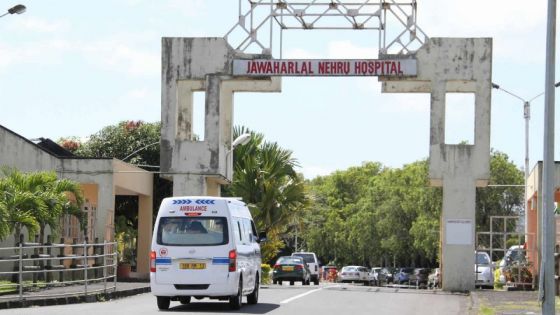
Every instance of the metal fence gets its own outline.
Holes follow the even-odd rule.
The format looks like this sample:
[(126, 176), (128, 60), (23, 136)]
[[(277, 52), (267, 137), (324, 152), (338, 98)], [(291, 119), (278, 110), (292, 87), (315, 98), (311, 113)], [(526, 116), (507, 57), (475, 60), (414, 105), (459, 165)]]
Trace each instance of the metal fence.
[[(65, 244), (65, 239), (61, 238), (60, 243), (52, 243), (50, 235), (45, 244), (24, 242), (21, 234), (20, 241), (16, 247), (0, 247), (0, 278), (5, 279), (0, 284), (0, 292), (5, 292), (0, 296), (0, 300), (14, 299), (14, 294), (18, 295), (20, 301), (25, 299), (27, 293), (33, 292), (33, 297), (60, 297), (79, 294), (86, 295), (116, 291), (117, 249), (117, 242), (100, 242), (96, 238), (94, 243), (88, 243), (87, 237), (83, 243), (78, 243), (77, 239), (73, 240), (72, 244)], [(52, 293), (47, 288), (73, 286), (72, 293)], [(96, 283), (95, 289), (91, 286)], [(81, 288), (76, 290), (76, 286)]]
[[(506, 288), (511, 287), (519, 289), (534, 289), (534, 274), (535, 269), (533, 263), (528, 254), (536, 252), (536, 241), (534, 233), (527, 233), (520, 231), (518, 224), (519, 220), (519, 216), (490, 216), (490, 231), (486, 232), (477, 232), (476, 243), (476, 250), (488, 252), (492, 261), (500, 260), (500, 264), (494, 267), (500, 270), (504, 280), (503, 284)], [(513, 256), (507, 256), (508, 251), (512, 251)], [(515, 249), (511, 250), (513, 244)], [(530, 244), (529, 249), (526, 244)], [(478, 265), (474, 267), (478, 269)]]

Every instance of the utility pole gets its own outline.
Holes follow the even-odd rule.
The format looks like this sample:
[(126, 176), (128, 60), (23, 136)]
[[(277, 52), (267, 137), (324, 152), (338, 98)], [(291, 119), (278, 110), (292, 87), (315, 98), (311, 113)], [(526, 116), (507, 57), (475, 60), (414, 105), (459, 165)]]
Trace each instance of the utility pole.
[(544, 134), (543, 172), (542, 215), (542, 256), (540, 273), (539, 296), (542, 301), (542, 314), (549, 315), (555, 315), (555, 283), (554, 260), (555, 236), (554, 203), (554, 133), (555, 114), (554, 107), (555, 96), (554, 94), (555, 64), (556, 10), (556, 0), (548, 0), (546, 49), (545, 88)]

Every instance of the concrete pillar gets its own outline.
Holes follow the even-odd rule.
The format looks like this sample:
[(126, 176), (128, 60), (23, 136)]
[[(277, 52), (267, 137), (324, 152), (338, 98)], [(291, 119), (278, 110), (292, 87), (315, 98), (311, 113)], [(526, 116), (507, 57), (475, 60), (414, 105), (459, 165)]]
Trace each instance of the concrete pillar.
[[(228, 153), (231, 149), (233, 120), (233, 93), (242, 91), (263, 92), (279, 92), (281, 84), (280, 78), (268, 78), (258, 79), (236, 78), (230, 76), (233, 58), (270, 58), (270, 56), (238, 54), (221, 38), (164, 38), (162, 44), (162, 114), (161, 171), (174, 181), (173, 192), (174, 196), (185, 195), (210, 195), (219, 196), (221, 185), (228, 184), (232, 177), (231, 160), (233, 155)], [(203, 141), (194, 141), (192, 127), (193, 117), (192, 113), (193, 103), (192, 93), (196, 91), (205, 91), (205, 128)]]
[[(486, 186), (489, 178), (491, 93), (492, 40), (488, 38), (432, 38), (416, 52), (418, 75), (414, 78), (391, 79), (381, 78), (383, 92), (402, 93), (431, 93), (430, 140), (430, 181), (433, 186), (443, 186), (443, 200), (441, 221), (442, 263), (442, 288), (447, 291), (469, 291), (474, 289), (475, 215), (476, 187)], [(445, 95), (450, 92), (475, 93), (475, 130), (474, 145), (450, 145), (445, 143)]]
[(138, 221), (137, 255), (136, 259), (137, 263), (137, 271), (141, 277), (149, 277), (149, 255), (151, 247), (152, 227), (152, 217), (153, 211), (152, 202), (152, 197), (140, 195), (139, 198)]

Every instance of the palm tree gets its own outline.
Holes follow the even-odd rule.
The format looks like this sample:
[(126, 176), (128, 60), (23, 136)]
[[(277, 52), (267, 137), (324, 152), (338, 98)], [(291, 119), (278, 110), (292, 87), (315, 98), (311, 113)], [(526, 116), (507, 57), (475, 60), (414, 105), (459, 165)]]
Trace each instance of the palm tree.
[(0, 180), (0, 209), (2, 209), (2, 228), (0, 228), (0, 238), (5, 239), (9, 234), (14, 233), (16, 246), (19, 241), (19, 236), (24, 227), (28, 230), (29, 234), (35, 233), (39, 229), (39, 224), (35, 216), (37, 212), (45, 210), (44, 204), (40, 198), (35, 194), (27, 189), (31, 182), (28, 177), (16, 170), (3, 167), (2, 172), (5, 177)]
[[(38, 231), (40, 235), (40, 241), (43, 242), (44, 236), (44, 230), (47, 224), (54, 230), (58, 227), (60, 218), (64, 214), (72, 214), (79, 218), (82, 229), (85, 224), (81, 207), (84, 202), (79, 184), (67, 179), (58, 179), (54, 172), (36, 172), (25, 174), (13, 169), (3, 169), (4, 178), (0, 179), (0, 210), (4, 224), (4, 228), (0, 228), (0, 240), (14, 231), (15, 241), (17, 245), (23, 226), (28, 230), (28, 235), (32, 235)], [(75, 202), (70, 201), (71, 194)]]
[(57, 179), (55, 172), (45, 172), (41, 174), (44, 180), (42, 187), (43, 191), (37, 192), (46, 207), (45, 216), (41, 216), (37, 218), (39, 223), (39, 238), (40, 242), (44, 242), (44, 234), (46, 225), (49, 225), (52, 231), (58, 230), (61, 216), (69, 214), (74, 216), (79, 220), (81, 229), (85, 232), (86, 226), (85, 215), (81, 208), (84, 202), (81, 188), (79, 183), (66, 179)]
[[(297, 161), (292, 157), (292, 152), (281, 148), (275, 143), (265, 142), (262, 134), (254, 133), (244, 127), (235, 127), (234, 132), (234, 138), (245, 133), (252, 133), (251, 142), (237, 148), (234, 152), (234, 176), (232, 184), (224, 194), (242, 197), (251, 210), (258, 228), (271, 236), (278, 236), (286, 230), (293, 214), (303, 209), (307, 203), (307, 198), (304, 191), (303, 178), (296, 173), (295, 169), (298, 165)], [(263, 248), (264, 253), (267, 248)]]

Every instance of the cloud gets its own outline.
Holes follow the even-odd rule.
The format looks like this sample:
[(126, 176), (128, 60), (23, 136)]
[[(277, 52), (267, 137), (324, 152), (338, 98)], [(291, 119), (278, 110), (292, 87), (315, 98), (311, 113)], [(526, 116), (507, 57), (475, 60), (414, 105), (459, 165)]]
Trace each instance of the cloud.
[(390, 113), (430, 113), (430, 95), (426, 93), (424, 94), (419, 94), (413, 93), (414, 94), (405, 93), (407, 94), (398, 93), (396, 94), (384, 94), (380, 97), (378, 99), (380, 103), (380, 108), (381, 112)]
[(521, 47), (544, 47), (546, 19), (546, 2), (542, 1), (527, 5), (527, 2), (516, 0), (472, 0), (467, 2), (449, 1), (424, 0), (418, 2), (418, 25), (426, 32), (429, 37), (492, 37), (494, 41), (494, 60), (504, 59), (520, 63), (541, 63), (544, 55), (534, 54), (527, 54)]
[(376, 48), (359, 46), (349, 41), (331, 41), (328, 45), (329, 58), (338, 59), (373, 59), (377, 58), (378, 54), (378, 49)]
[(357, 45), (347, 40), (342, 41), (330, 41), (327, 45), (328, 54), (325, 58), (325, 55), (308, 49), (297, 48), (286, 50), (283, 54), (283, 59), (323, 59), (327, 58), (332, 59), (375, 59), (378, 55), (378, 49), (375, 48)]
[(127, 73), (134, 76), (139, 75), (158, 75), (160, 71), (160, 56), (158, 53), (145, 51), (138, 49), (117, 40), (107, 40), (86, 44), (80, 49), (85, 58), (89, 60), (93, 63), (103, 67)]
[(44, 65), (49, 64), (59, 64), (65, 59), (64, 55), (74, 49), (72, 43), (64, 40), (45, 40), (26, 44), (22, 46), (4, 46), (0, 44), (0, 65), (0, 69), (25, 64), (39, 64)]
[(318, 54), (314, 52), (308, 50), (297, 48), (295, 49), (291, 49), (284, 52), (282, 58), (285, 59), (321, 59), (322, 57)]
[(37, 18), (33, 16), (29, 17), (19, 18), (15, 20), (10, 24), (9, 29), (13, 30), (46, 33), (59, 33), (68, 31), (72, 27), (68, 21), (61, 20), (53, 21)]
[(150, 51), (149, 48), (142, 48), (146, 45), (139, 44), (134, 41), (125, 41), (117, 39), (105, 39), (98, 41), (89, 41), (65, 40), (59, 39), (38, 41), (25, 44), (21, 46), (2, 46), (0, 43), (0, 69), (26, 64), (45, 65), (59, 64), (64, 62), (70, 55), (79, 56), (93, 64), (108, 70), (124, 73), (133, 76), (140, 76), (159, 75), (160, 71), (160, 58), (159, 51)]

